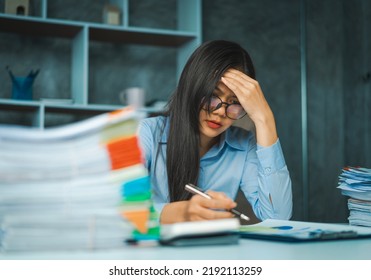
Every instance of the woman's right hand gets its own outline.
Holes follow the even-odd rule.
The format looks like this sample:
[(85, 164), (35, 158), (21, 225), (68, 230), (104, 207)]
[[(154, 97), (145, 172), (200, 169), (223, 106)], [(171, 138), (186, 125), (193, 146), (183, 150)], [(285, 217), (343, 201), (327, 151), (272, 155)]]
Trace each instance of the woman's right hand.
[(225, 210), (228, 210), (236, 207), (236, 203), (221, 192), (208, 191), (207, 193), (212, 198), (210, 199), (205, 198), (199, 195), (193, 195), (191, 199), (187, 201), (182, 201), (170, 203), (165, 206), (162, 211), (161, 216), (160, 222), (164, 224), (179, 222), (190, 221), (212, 220), (215, 219), (231, 218), (235, 215)]

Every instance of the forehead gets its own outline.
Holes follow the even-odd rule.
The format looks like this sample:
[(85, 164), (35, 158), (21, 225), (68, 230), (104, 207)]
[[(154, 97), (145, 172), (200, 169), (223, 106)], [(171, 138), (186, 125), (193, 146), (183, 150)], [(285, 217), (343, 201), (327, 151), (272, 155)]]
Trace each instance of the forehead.
[(214, 93), (218, 95), (220, 98), (220, 96), (228, 98), (231, 98), (236, 97), (233, 91), (230, 90), (225, 84), (220, 81), (217, 85), (214, 91)]

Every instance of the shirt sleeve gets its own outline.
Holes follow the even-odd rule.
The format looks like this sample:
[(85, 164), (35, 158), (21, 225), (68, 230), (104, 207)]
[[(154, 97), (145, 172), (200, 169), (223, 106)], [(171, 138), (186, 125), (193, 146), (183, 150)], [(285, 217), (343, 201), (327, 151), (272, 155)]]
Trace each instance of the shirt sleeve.
[(290, 219), (292, 214), (292, 189), (290, 176), (285, 161), (279, 139), (274, 144), (268, 147), (263, 147), (255, 144), (248, 152), (245, 163), (245, 171), (241, 184), (241, 188), (252, 207), (256, 216), (260, 219), (264, 220), (269, 218), (274, 219)]
[(156, 168), (161, 171), (152, 170), (153, 161), (155, 160), (155, 146), (158, 141), (156, 142), (155, 136), (156, 132), (151, 130), (157, 128), (157, 126), (152, 127), (149, 121), (145, 119), (140, 124), (137, 131), (138, 141), (140, 147), (142, 151), (143, 162), (149, 173), (151, 178), (152, 193), (152, 197), (153, 205), (157, 213), (161, 213), (164, 206), (167, 204), (163, 192), (160, 188), (166, 186), (165, 180), (167, 180), (167, 176), (163, 173), (161, 177), (156, 176), (157, 172), (161, 172), (163, 164), (158, 164)]
[(142, 158), (146, 168), (150, 170), (152, 158), (151, 157), (152, 152), (153, 148), (153, 140), (152, 138), (153, 136), (151, 132), (150, 126), (144, 121), (140, 122), (137, 133), (139, 146), (140, 146), (142, 154)]

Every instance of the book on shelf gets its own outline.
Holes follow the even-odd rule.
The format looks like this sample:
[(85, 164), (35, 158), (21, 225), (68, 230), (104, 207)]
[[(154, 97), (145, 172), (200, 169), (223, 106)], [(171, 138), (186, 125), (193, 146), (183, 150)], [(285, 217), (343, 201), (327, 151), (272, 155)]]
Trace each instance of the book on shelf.
[(116, 248), (124, 245), (127, 238), (150, 235), (155, 239), (158, 232), (157, 218), (152, 206), (150, 186), (147, 169), (143, 165), (141, 152), (136, 136), (136, 131), (143, 114), (128, 107), (121, 110), (99, 115), (83, 121), (58, 127), (39, 130), (34, 128), (15, 126), (0, 126), (0, 248), (3, 252), (10, 251), (43, 250), (90, 249)]

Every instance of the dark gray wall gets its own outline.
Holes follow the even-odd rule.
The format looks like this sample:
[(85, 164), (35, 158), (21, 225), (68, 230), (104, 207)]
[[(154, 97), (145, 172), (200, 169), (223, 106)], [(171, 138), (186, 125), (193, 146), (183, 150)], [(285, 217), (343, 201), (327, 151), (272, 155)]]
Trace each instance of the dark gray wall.
[(317, 221), (345, 221), (348, 213), (345, 199), (336, 187), (341, 169), (344, 164), (344, 133), (343, 122), (344, 116), (343, 107), (343, 74), (345, 70), (343, 66), (344, 56), (344, 43), (345, 37), (343, 24), (345, 15), (342, 2), (334, 0), (326, 1), (319, 1), (307, 1), (306, 7), (307, 15), (307, 47), (308, 113), (309, 192), (309, 219)]
[(343, 76), (344, 100), (344, 130), (345, 136), (344, 140), (345, 156), (345, 162), (349, 165), (357, 165), (361, 162), (368, 166), (371, 166), (371, 93), (371, 39), (371, 1), (356, 1), (357, 5), (355, 5), (351, 2), (345, 2), (345, 8), (347, 11), (347, 21), (344, 25), (344, 31), (347, 39), (344, 43), (345, 50), (344, 61), (344, 69), (346, 69)]

